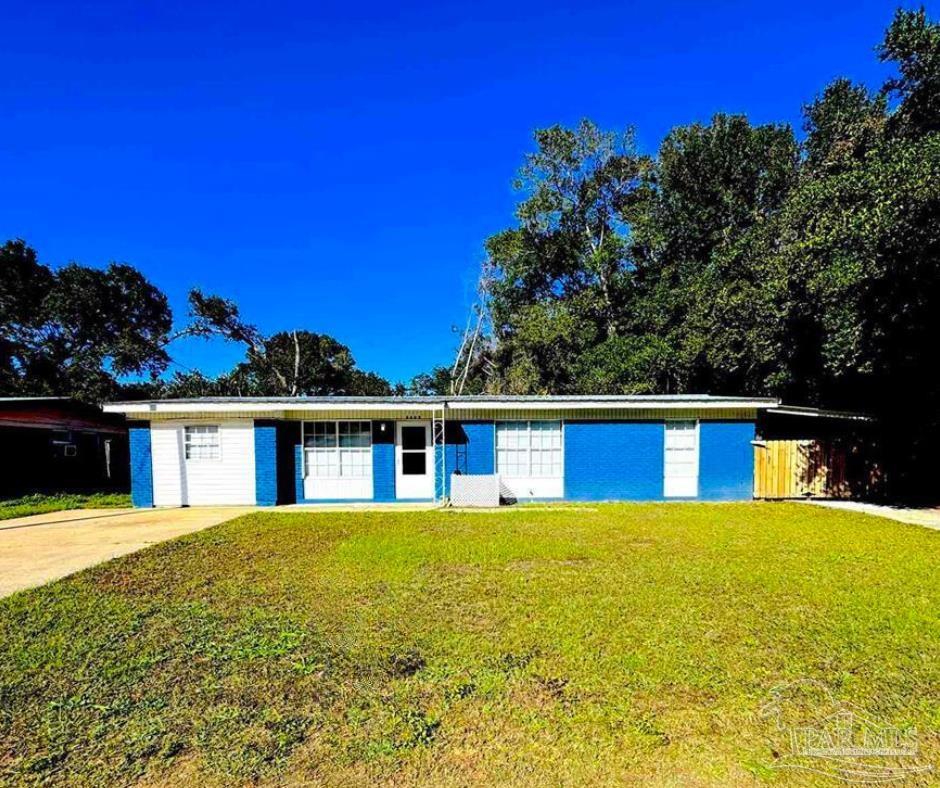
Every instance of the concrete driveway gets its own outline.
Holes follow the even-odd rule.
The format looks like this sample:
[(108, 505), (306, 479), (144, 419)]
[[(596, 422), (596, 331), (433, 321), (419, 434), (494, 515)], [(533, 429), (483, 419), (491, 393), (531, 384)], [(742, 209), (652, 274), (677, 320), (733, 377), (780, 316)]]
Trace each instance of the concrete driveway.
[(198, 507), (200, 508), (71, 510), (0, 521), (0, 598), (22, 589), (37, 586), (113, 558), (130, 553), (156, 543), (206, 528), (252, 511), (252, 507)]
[(882, 505), (852, 501), (821, 501), (810, 501), (811, 504), (832, 508), (859, 512), (882, 517), (913, 525), (918, 525), (940, 531), (940, 508), (910, 508)]

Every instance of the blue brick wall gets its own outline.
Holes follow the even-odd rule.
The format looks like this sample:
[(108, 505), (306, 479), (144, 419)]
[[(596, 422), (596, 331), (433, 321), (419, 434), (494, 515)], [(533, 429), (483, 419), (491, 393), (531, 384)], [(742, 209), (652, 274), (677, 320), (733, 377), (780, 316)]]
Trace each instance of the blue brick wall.
[(129, 440), (131, 491), (132, 504), (136, 507), (150, 507), (154, 505), (153, 496), (152, 456), (150, 422), (144, 422), (129, 427)]
[(446, 495), (450, 494), (451, 475), (457, 470), (464, 474), (491, 474), (495, 472), (495, 422), (471, 422), (447, 422), (445, 438), (446, 446)]
[(297, 444), (294, 448), (295, 460), (294, 464), (295, 474), (295, 502), (301, 503), (305, 500), (303, 470), (303, 450), (301, 445)]
[(395, 477), (395, 448), (394, 443), (375, 443), (372, 449), (373, 471), (373, 495), (375, 501), (394, 501), (396, 496)]
[(753, 447), (751, 443), (755, 437), (755, 426), (753, 422), (711, 422), (701, 421), (700, 426), (700, 449), (699, 498), (705, 500), (750, 500), (753, 495)]
[[(565, 425), (565, 498), (571, 500), (663, 500), (664, 424), (660, 422), (610, 422), (568, 421)], [(705, 500), (746, 500), (752, 497), (754, 423), (750, 422), (702, 422), (700, 426), (699, 498)], [(495, 472), (495, 424), (491, 422), (449, 422), (446, 442), (447, 494), (450, 490), (450, 476), (455, 471), (484, 474)], [(373, 445), (373, 471), (374, 501), (395, 501), (395, 444), (375, 439)], [(297, 501), (303, 502), (302, 449), (298, 443), (294, 449), (294, 490)], [(152, 505), (152, 485), (149, 467), (149, 433), (146, 429), (148, 503), (138, 503), (135, 484), (135, 505)], [(260, 456), (259, 439), (265, 446), (262, 450), (274, 458), (277, 448), (267, 446), (268, 432), (260, 437), (256, 429), (256, 457)], [(276, 486), (266, 478), (258, 483), (258, 501), (262, 503), (261, 492), (263, 487), (276, 497)], [(277, 476), (272, 466), (270, 478)], [(134, 454), (132, 437), (132, 467)]]
[(660, 422), (601, 422), (567, 421), (564, 428), (565, 499), (573, 500), (658, 500), (663, 498), (664, 452), (664, 424)]
[(277, 504), (277, 428), (274, 422), (255, 421), (254, 432), (256, 503), (260, 506), (272, 506)]

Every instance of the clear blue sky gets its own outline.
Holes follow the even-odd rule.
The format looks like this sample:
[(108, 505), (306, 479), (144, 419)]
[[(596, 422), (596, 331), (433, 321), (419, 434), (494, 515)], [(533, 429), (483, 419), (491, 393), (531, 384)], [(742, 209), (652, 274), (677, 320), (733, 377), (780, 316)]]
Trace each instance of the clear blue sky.
[[(785, 121), (798, 125), (800, 106), (840, 74), (877, 86), (885, 72), (873, 54), (896, 4), (823, 0), (785, 3), (679, 2), (362, 2), (60, 2), (1, 0), (3, 40), (0, 50), (0, 174), (0, 239), (24, 237), (48, 264), (130, 262), (167, 292), (177, 318), (185, 316), (185, 292), (194, 285), (233, 298), (265, 332), (298, 327), (328, 333), (350, 346), (360, 366), (400, 381), (451, 357), (455, 339), (450, 327), (465, 322), (486, 237), (511, 222), (515, 199), (510, 183), (536, 127), (591, 118), (606, 128), (635, 125), (642, 149), (652, 151), (671, 126), (707, 119), (717, 111), (746, 112), (754, 122)], [(179, 362), (214, 375), (242, 357), (238, 347), (192, 342), (173, 349)]]

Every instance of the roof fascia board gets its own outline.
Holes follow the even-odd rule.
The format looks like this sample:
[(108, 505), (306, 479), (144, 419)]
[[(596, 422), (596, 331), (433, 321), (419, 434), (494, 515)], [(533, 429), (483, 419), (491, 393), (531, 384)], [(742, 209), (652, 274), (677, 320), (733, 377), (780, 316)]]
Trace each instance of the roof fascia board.
[(648, 401), (582, 400), (555, 399), (519, 401), (448, 401), (420, 403), (394, 402), (320, 402), (314, 403), (298, 401), (260, 402), (256, 401), (236, 402), (180, 402), (171, 400), (152, 402), (105, 404), (103, 410), (108, 413), (119, 413), (140, 418), (152, 415), (207, 413), (219, 414), (260, 413), (275, 415), (284, 413), (337, 411), (360, 412), (378, 411), (430, 413), (443, 407), (450, 412), (490, 410), (496, 411), (623, 410), (726, 410), (730, 408), (753, 409), (769, 409), (779, 406), (779, 400), (733, 398), (709, 400), (691, 398), (687, 400), (652, 399)]

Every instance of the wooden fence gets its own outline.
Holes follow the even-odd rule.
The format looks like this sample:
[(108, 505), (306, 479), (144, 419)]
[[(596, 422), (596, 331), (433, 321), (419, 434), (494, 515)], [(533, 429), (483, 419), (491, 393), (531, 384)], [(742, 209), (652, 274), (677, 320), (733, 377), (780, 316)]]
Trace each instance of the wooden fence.
[(754, 475), (754, 496), (761, 499), (812, 498), (849, 498), (862, 487), (868, 487), (872, 484), (871, 471), (865, 468), (865, 463), (857, 461), (858, 450), (852, 444), (837, 440), (790, 439), (758, 441), (754, 443), (755, 460)]

